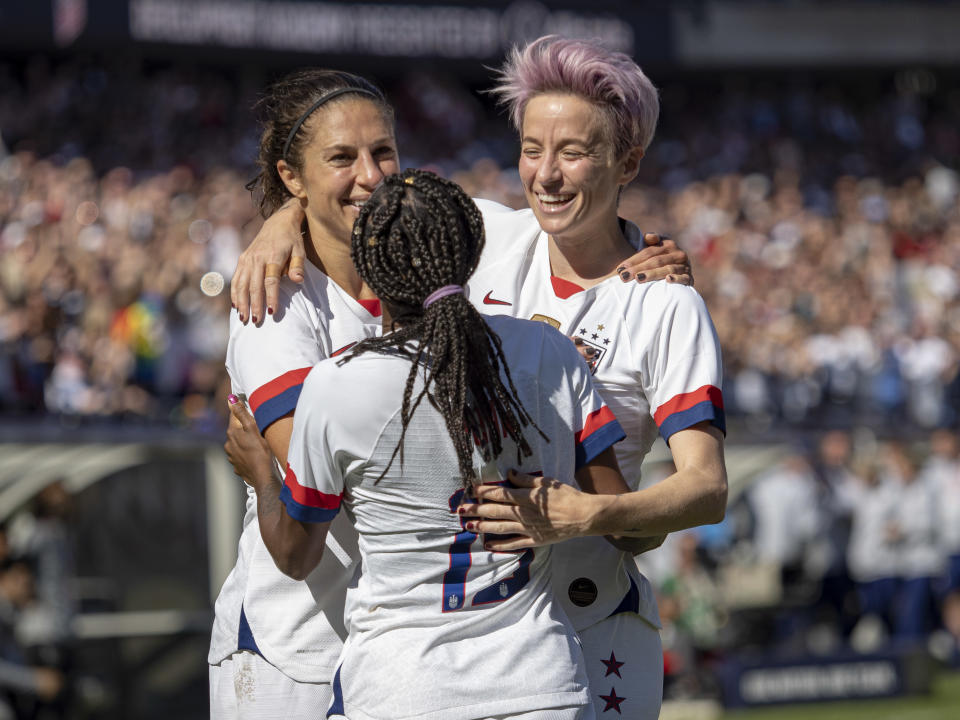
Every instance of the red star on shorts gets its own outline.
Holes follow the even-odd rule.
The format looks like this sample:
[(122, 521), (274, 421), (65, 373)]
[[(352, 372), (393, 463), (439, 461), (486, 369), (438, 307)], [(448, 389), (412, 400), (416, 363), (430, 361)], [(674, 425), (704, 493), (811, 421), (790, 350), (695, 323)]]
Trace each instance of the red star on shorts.
[(620, 704), (627, 698), (617, 696), (616, 694), (615, 687), (612, 687), (609, 695), (606, 696), (602, 695), (598, 696), (607, 703), (603, 711), (604, 713), (611, 709), (616, 710), (618, 714), (622, 714), (620, 707)]
[(625, 664), (616, 660), (615, 654), (612, 652), (609, 660), (600, 660), (606, 667), (605, 677), (615, 673), (618, 677), (623, 678), (619, 671), (619, 668)]

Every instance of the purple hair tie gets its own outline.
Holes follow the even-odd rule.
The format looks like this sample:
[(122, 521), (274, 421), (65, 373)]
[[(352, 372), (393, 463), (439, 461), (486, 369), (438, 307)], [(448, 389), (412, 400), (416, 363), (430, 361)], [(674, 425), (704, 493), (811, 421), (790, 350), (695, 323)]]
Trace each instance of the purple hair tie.
[(424, 300), (423, 305), (424, 309), (428, 308), (431, 304), (440, 299), (447, 296), (460, 293), (463, 293), (463, 286), (453, 284), (441, 287), (432, 293)]

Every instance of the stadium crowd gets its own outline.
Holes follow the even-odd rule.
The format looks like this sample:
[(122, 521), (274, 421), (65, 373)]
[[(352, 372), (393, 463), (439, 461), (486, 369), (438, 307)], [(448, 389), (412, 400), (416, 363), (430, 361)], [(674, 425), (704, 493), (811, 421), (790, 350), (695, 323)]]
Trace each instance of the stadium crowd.
[[(871, 638), (924, 638), (937, 627), (960, 640), (960, 537), (960, 475), (956, 432), (960, 418), (960, 97), (931, 73), (900, 73), (881, 85), (840, 78), (771, 83), (767, 78), (680, 80), (663, 83), (661, 126), (638, 179), (622, 196), (622, 214), (646, 229), (668, 233), (691, 255), (697, 284), (712, 313), (725, 354), (725, 403), (733, 433), (818, 440), (757, 478), (720, 526), (673, 536), (648, 569), (658, 582), (676, 693), (697, 690), (682, 669), (721, 649), (738, 627), (723, 582), (732, 569), (749, 564), (774, 566), (783, 612), (770, 616), (770, 635), (781, 646), (827, 647), (844, 641), (871, 648)], [(0, 414), (8, 419), (47, 414), (65, 422), (138, 422), (220, 432), (227, 388), (223, 362), (227, 338), (228, 292), (204, 295), (199, 279), (212, 270), (229, 279), (239, 253), (260, 227), (245, 181), (250, 176), (256, 138), (249, 106), (265, 78), (255, 73), (230, 77), (179, 69), (36, 62), (0, 67), (0, 398)], [(519, 207), (525, 204), (515, 168), (515, 138), (474, 93), (442, 77), (423, 74), (400, 79), (387, 89), (397, 105), (403, 164), (438, 169), (476, 195)], [(860, 615), (877, 617), (865, 630)], [(902, 442), (875, 441), (895, 434)]]
[[(936, 78), (909, 75), (888, 92), (845, 94), (835, 86), (787, 85), (775, 90), (761, 82), (711, 93), (667, 84), (658, 138), (622, 203), (622, 214), (648, 229), (669, 233), (692, 255), (698, 288), (709, 303), (725, 352), (727, 411), (745, 417), (752, 432), (791, 427), (848, 427), (858, 423), (927, 429), (954, 424), (960, 396), (960, 283), (960, 219), (956, 165), (960, 152), (960, 104), (954, 96), (930, 87)], [(221, 363), (226, 339), (226, 298), (201, 296), (198, 278), (211, 269), (228, 279), (238, 253), (259, 226), (243, 182), (250, 173), (256, 135), (248, 107), (259, 81), (166, 69), (147, 76), (78, 64), (49, 66), (39, 61), (24, 68), (0, 67), (0, 89), (9, 101), (0, 112), (0, 136), (7, 141), (0, 164), (0, 237), (4, 258), (0, 287), (0, 406), (5, 413), (49, 412), (69, 416), (130, 416), (177, 423), (209, 422), (207, 407), (222, 383)], [(470, 91), (431, 75), (406, 78), (394, 87), (404, 164), (439, 168), (474, 194), (518, 207), (524, 202), (513, 165), (513, 141), (502, 118), (490, 118)]]

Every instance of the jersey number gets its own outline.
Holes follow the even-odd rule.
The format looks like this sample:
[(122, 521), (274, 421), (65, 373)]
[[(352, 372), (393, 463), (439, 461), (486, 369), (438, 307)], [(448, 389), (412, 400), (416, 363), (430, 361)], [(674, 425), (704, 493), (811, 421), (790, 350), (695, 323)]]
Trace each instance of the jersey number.
[[(467, 575), (472, 563), (471, 548), (478, 537), (476, 533), (467, 531), (464, 526), (465, 520), (460, 518), (461, 532), (456, 535), (449, 549), (449, 567), (443, 578), (443, 593), (442, 612), (451, 612), (465, 608)], [(534, 549), (527, 549), (521, 554), (519, 566), (514, 574), (476, 592), (469, 606), (477, 607), (501, 602), (514, 595), (528, 583), (530, 578), (529, 568), (534, 557)], [(464, 493), (463, 488), (452, 495), (449, 500), (450, 511), (455, 514), (462, 501)]]

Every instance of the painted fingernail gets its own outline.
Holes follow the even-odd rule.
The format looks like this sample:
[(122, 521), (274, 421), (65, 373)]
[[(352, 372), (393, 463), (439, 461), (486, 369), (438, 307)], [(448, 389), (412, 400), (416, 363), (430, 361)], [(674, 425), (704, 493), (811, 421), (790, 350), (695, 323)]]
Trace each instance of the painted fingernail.
[(273, 315), (274, 311), (273, 307), (268, 306), (267, 311), (267, 312), (269, 315)]
[(239, 402), (239, 398), (235, 395), (233, 394), (229, 394), (227, 399), (230, 405), (234, 405), (238, 403)]
[(619, 266), (616, 271), (618, 272), (616, 273), (622, 273), (627, 270), (626, 269), (625, 266)]
[(468, 531), (469, 530), (472, 531), (476, 530), (477, 524), (476, 522), (468, 522), (464, 524)]
[(246, 322), (245, 316), (243, 312), (239, 313), (239, 318), (241, 322)]
[(236, 307), (235, 303), (231, 303), (231, 307), (232, 309), (236, 309)]
[(585, 349), (585, 351), (588, 357), (593, 357), (597, 352), (596, 348), (589, 347)]
[(639, 273), (636, 276), (636, 280), (639, 282), (645, 281), (646, 277), (645, 273)]
[(255, 324), (258, 323), (258, 318), (256, 315), (252, 315), (252, 320)]
[(457, 509), (457, 513), (462, 515), (463, 514), (465, 513), (465, 509), (463, 506), (459, 506)]
[(626, 282), (630, 280), (630, 275), (629, 271), (625, 270), (622, 270), (619, 274), (623, 282)]

